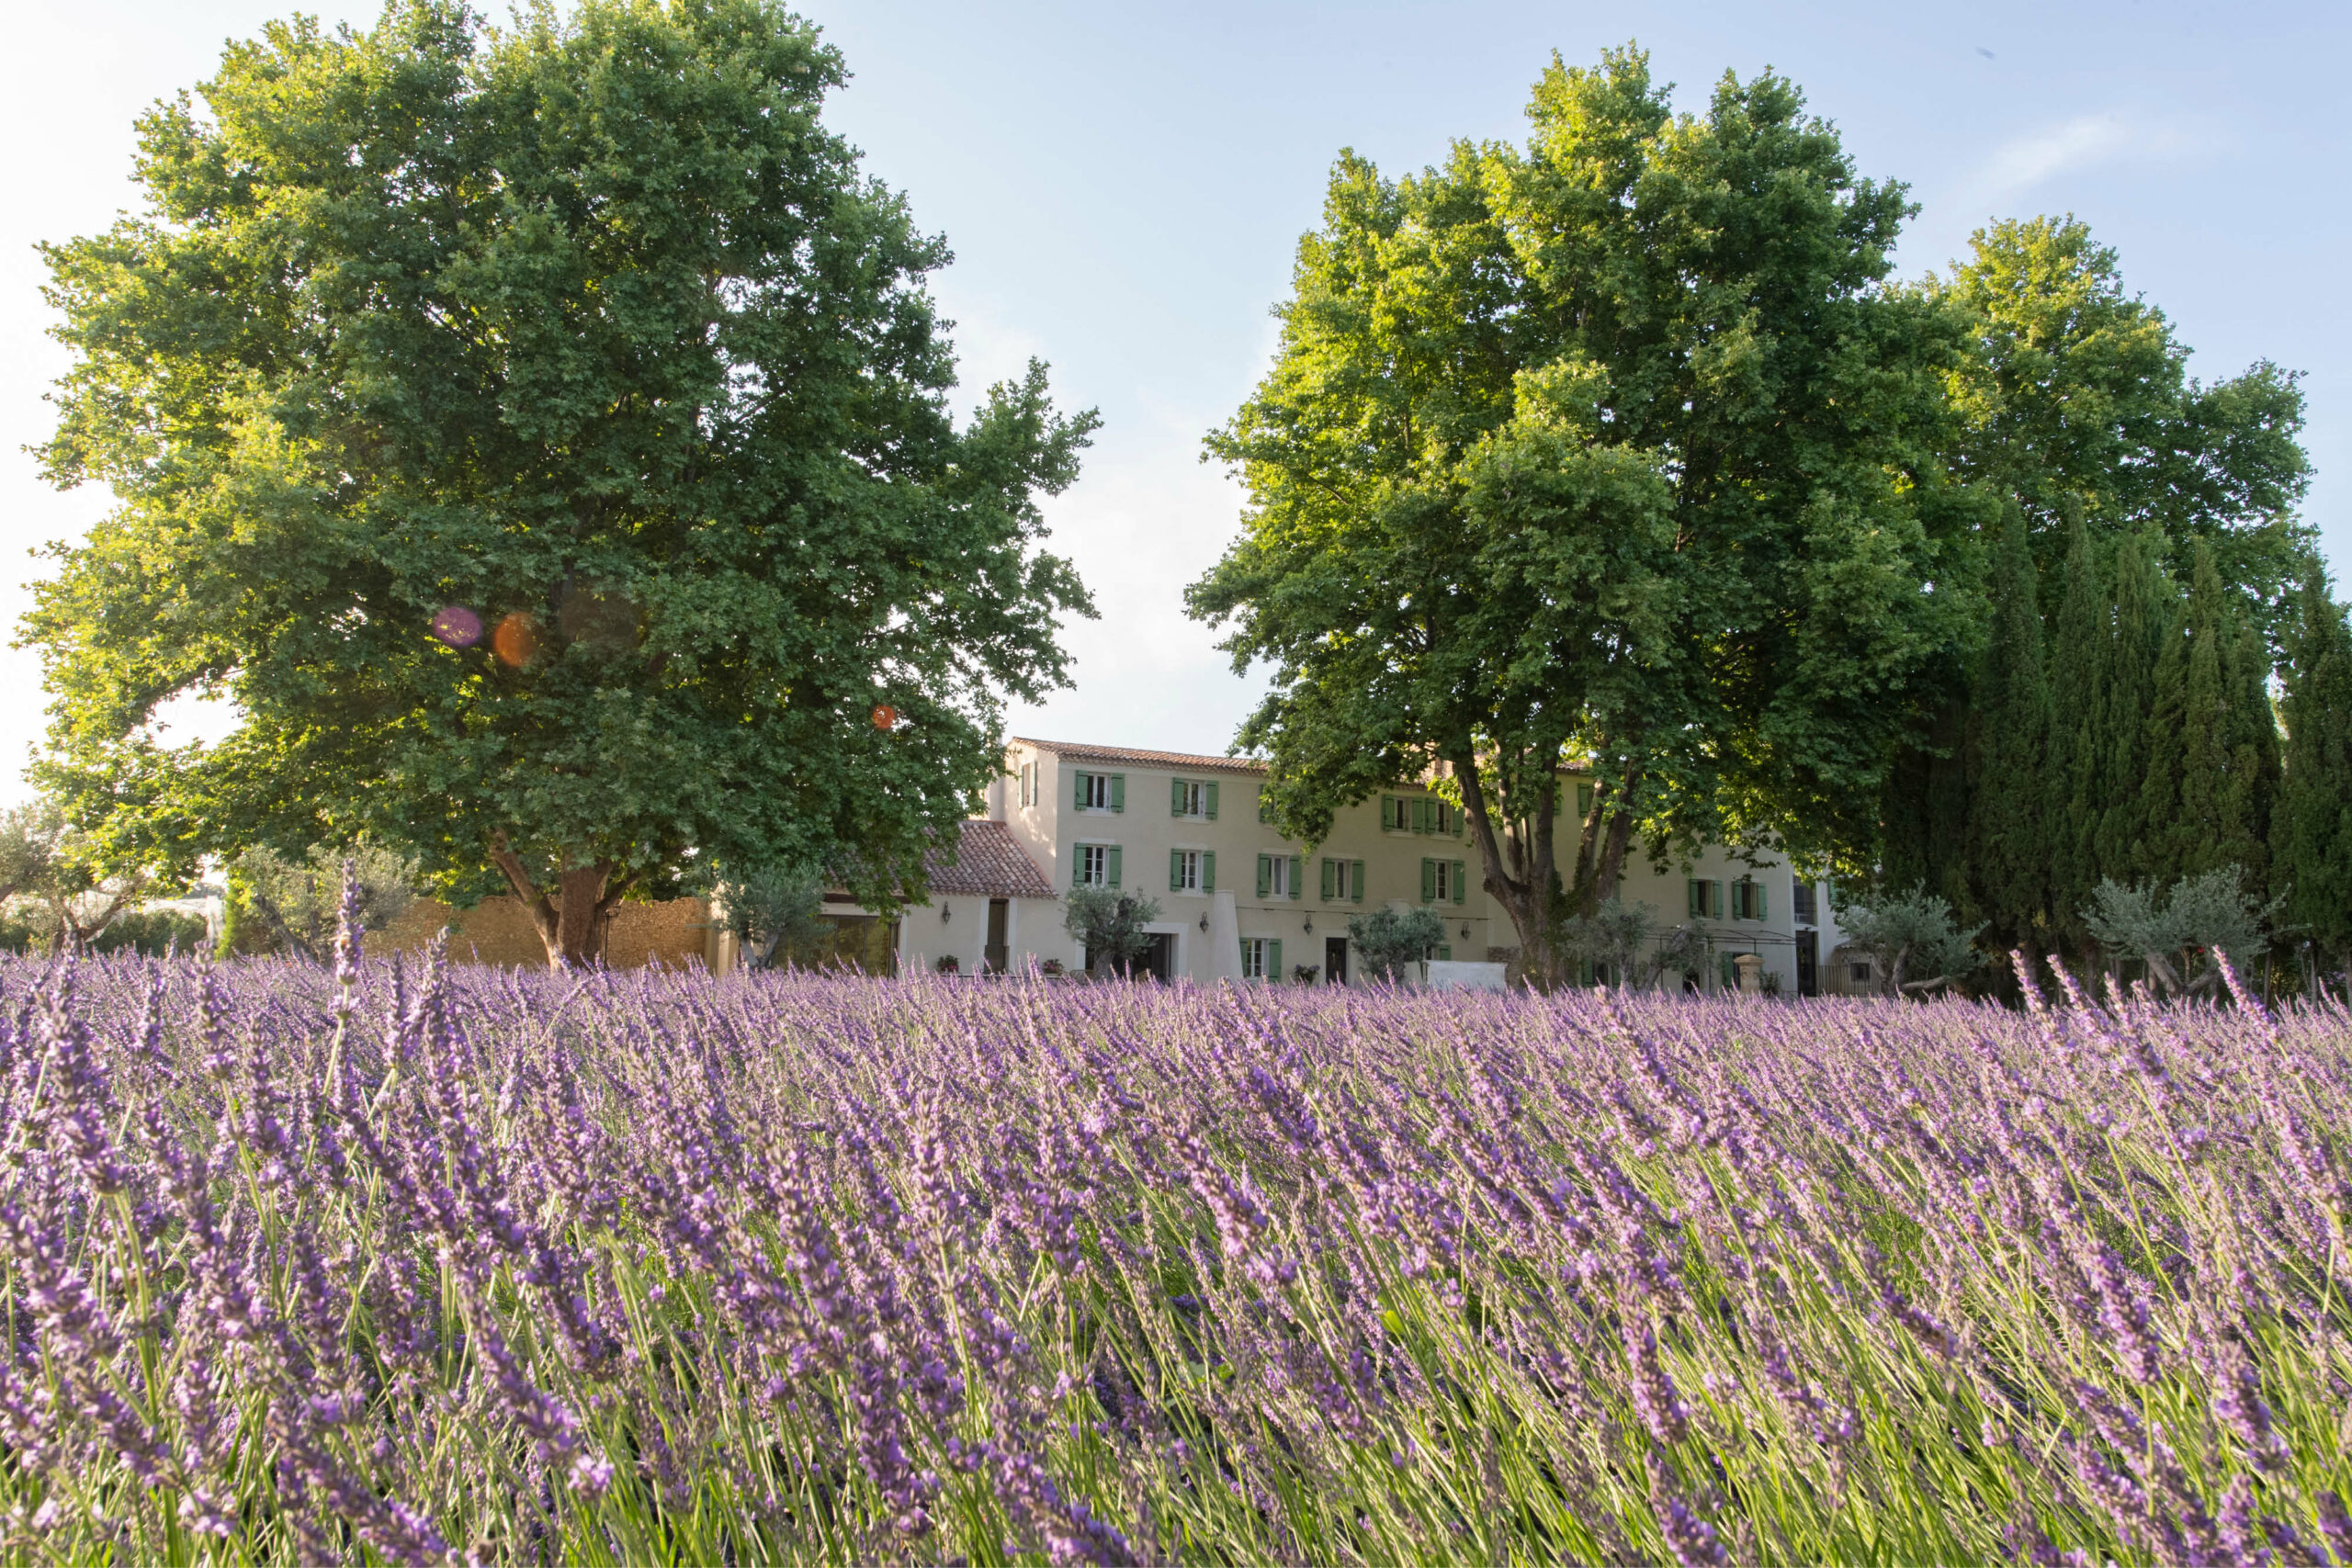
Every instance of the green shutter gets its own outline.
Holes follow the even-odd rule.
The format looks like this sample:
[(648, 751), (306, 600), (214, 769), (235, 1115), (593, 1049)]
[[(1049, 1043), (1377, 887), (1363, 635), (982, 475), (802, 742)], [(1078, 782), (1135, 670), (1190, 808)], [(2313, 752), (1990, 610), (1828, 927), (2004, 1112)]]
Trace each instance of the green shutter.
[(1767, 887), (1765, 884), (1758, 882), (1753, 885), (1752, 899), (1754, 918), (1761, 921), (1769, 918)]
[(1114, 813), (1124, 812), (1124, 773), (1114, 773), (1110, 776), (1109, 793), (1110, 807)]
[(1391, 795), (1384, 795), (1381, 798), (1381, 827), (1383, 830), (1393, 830), (1397, 825), (1396, 798)]
[(1687, 879), (1686, 887), (1687, 915), (1692, 919), (1701, 918), (1703, 914), (1702, 885), (1699, 879)]
[(1451, 944), (1441, 944), (1437, 950), (1437, 957), (1439, 962), (1451, 962), (1453, 958), (1453, 950)]
[(1453, 901), (1457, 905), (1466, 903), (1466, 886), (1465, 862), (1455, 860), (1453, 863)]
[(1282, 961), (1282, 942), (1280, 939), (1271, 939), (1267, 945), (1267, 978), (1270, 983), (1281, 983), (1285, 977)]
[(1325, 901), (1332, 901), (1335, 896), (1335, 874), (1338, 863), (1329, 857), (1321, 861), (1320, 882), (1320, 897)]
[(1074, 772), (1075, 786), (1075, 805), (1077, 808), (1083, 809), (1087, 807), (1089, 773), (1083, 771)]
[(1171, 778), (1171, 817), (1181, 817), (1185, 815), (1185, 781), (1180, 778)]
[(1214, 821), (1217, 818), (1218, 794), (1218, 784), (1213, 780), (1207, 782), (1204, 788), (1205, 799), (1205, 818)]
[(1086, 845), (1075, 843), (1071, 848), (1070, 856), (1072, 886), (1083, 886)]
[(1182, 891), (1182, 878), (1183, 852), (1171, 849), (1170, 855), (1170, 876), (1169, 887), (1171, 892)]
[(1596, 787), (1590, 784), (1581, 784), (1577, 786), (1577, 813), (1579, 820), (1589, 820), (1591, 817)]
[(1362, 903), (1365, 897), (1364, 887), (1365, 863), (1363, 860), (1351, 861), (1351, 896), (1353, 902)]
[(1425, 858), (1421, 862), (1421, 902), (1425, 904), (1433, 903), (1435, 898), (1436, 861)]
[(1723, 883), (1719, 880), (1710, 880), (1708, 884), (1708, 902), (1711, 918), (1721, 919), (1724, 913), (1724, 898)]
[(1257, 858), (1257, 896), (1262, 899), (1268, 897), (1271, 890), (1272, 856), (1261, 853)]
[(1265, 790), (1261, 786), (1257, 793), (1258, 813), (1258, 819), (1262, 825), (1272, 821), (1272, 807)]
[(1204, 894), (1214, 892), (1216, 853), (1212, 851), (1203, 852), (1201, 883), (1200, 891)]
[(1304, 886), (1303, 869), (1303, 857), (1294, 855), (1290, 858), (1289, 896), (1294, 901), (1303, 898)]

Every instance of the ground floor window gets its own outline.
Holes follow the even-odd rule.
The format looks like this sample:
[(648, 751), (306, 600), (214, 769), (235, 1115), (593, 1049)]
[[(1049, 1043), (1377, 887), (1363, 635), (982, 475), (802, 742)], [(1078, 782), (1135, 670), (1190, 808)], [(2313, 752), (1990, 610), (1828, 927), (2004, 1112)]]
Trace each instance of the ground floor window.
[(1282, 942), (1280, 939), (1260, 938), (1247, 938), (1242, 941), (1243, 975), (1246, 979), (1279, 979), (1282, 974)]
[(896, 975), (899, 922), (873, 916), (820, 916), (814, 930), (775, 957), (778, 967), (788, 962), (796, 967), (816, 969), (851, 968), (869, 975), (887, 976)]

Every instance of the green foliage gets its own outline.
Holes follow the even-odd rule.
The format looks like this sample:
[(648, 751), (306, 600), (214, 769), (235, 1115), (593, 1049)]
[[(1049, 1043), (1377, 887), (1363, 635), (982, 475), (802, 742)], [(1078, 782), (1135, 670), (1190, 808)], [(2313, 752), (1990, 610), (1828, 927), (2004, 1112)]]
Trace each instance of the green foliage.
[(2248, 877), (2243, 867), (2227, 866), (2180, 878), (2161, 895), (2158, 886), (2102, 882), (2081, 918), (2097, 940), (2146, 961), (2152, 976), (2168, 992), (2213, 991), (2221, 983), (2220, 970), (2209, 962), (2199, 965), (2199, 955), (2222, 951), (2243, 975), (2267, 946), (2265, 931), (2285, 901), (2278, 898), (2267, 903), (2244, 890)]
[(2078, 951), (2086, 936), (2075, 916), (2098, 880), (2098, 829), (2100, 807), (2109, 791), (2099, 747), (2099, 722), (2109, 672), (2111, 611), (2081, 506), (2073, 505), (2060, 604), (2049, 629), (2048, 746), (2042, 763), (2042, 837), (2048, 861), (2045, 910), (2059, 945)]
[[(95, 953), (134, 952), (157, 958), (170, 953), (189, 954), (201, 951), (211, 934), (203, 917), (174, 910), (135, 910), (120, 915), (88, 943)], [(6, 945), (6, 935), (0, 935), (0, 945)]]
[(1628, 843), (1775, 835), (1803, 853), (1849, 842), (1917, 684), (1965, 628), (1970, 566), (1944, 545), (1973, 513), (1939, 483), (1940, 378), (1960, 362), (1956, 313), (1881, 287), (1906, 201), (1902, 187), (1858, 177), (1835, 132), (1781, 77), (1724, 78), (1702, 113), (1678, 117), (1636, 50), (1581, 71), (1554, 63), (1534, 88), (1527, 146), (1456, 144), (1442, 167), (1392, 180), (1351, 152), (1334, 165), (1321, 229), (1302, 239), (1276, 366), (1207, 447), (1237, 470), (1252, 498), (1244, 535), (1187, 596), (1195, 616), (1227, 623), (1236, 666), (1270, 661), (1273, 689), (1238, 737), (1271, 758), (1271, 799), (1286, 833), (1318, 840), (1338, 808), (1390, 784), (1436, 775), (1463, 800), (1487, 886), (1511, 914), (1531, 976), (1556, 979), (1566, 899), (1555, 874), (1553, 802), (1564, 757), (1589, 763), (1600, 788), (1577, 855), (1577, 903), (1586, 911), (1612, 895)]
[[(1963, 931), (1955, 922), (1951, 908), (1944, 898), (1920, 886), (1839, 908), (1838, 922), (1852, 942), (1873, 954), (1889, 993), (1920, 992), (1960, 980), (1980, 966), (1984, 959), (1973, 944), (1984, 927)], [(1906, 980), (1909, 974), (1925, 977)]]
[(415, 863), (379, 845), (363, 844), (345, 852), (317, 845), (299, 860), (289, 860), (265, 847), (247, 851), (235, 863), (241, 900), (235, 951), (277, 951), (323, 963), (331, 956), (339, 927), (345, 866), (356, 876), (362, 931), (380, 931), (390, 925), (414, 902)]
[(2272, 854), (2287, 919), (2342, 963), (2352, 964), (2352, 640), (2343, 607), (2333, 601), (2324, 571), (2314, 558), (2306, 569), (2280, 710), (2287, 734), (2280, 794), (2272, 818)]
[(1157, 901), (1136, 891), (1083, 886), (1072, 887), (1064, 897), (1066, 931), (1085, 945), (1094, 973), (1125, 972), (1150, 943), (1149, 923), (1159, 919), (1161, 910)]
[(726, 887), (723, 899), (731, 929), (741, 942), (744, 966), (752, 969), (775, 967), (793, 953), (816, 944), (831, 929), (820, 914), (825, 880), (814, 872), (788, 867), (770, 869)]
[[(71, 365), (43, 461), (57, 484), (108, 483), (118, 508), (57, 562), (25, 624), (56, 699), (53, 777), (112, 857), (370, 839), (414, 852), (435, 890), (461, 904), (511, 886), (561, 952), (581, 951), (613, 899), (676, 893), (690, 874), (831, 859), (853, 845), (860, 901), (883, 908), (922, 893), (923, 847), (961, 818), (999, 762), (1000, 705), (1063, 680), (1056, 615), (1091, 609), (1071, 569), (1040, 550), (1038, 496), (1070, 483), (1094, 416), (1057, 417), (1036, 365), (959, 428), (948, 407), (955, 364), (923, 281), (949, 254), (818, 118), (844, 66), (812, 27), (760, 0), (531, 9), (503, 33), (450, 0), (397, 0), (372, 32), (334, 34), (298, 18), (230, 48), (201, 97), (163, 103), (140, 121), (142, 210), (106, 233), (45, 248)], [(232, 697), (244, 722), (218, 747), (162, 749), (148, 728), (158, 703), (185, 692)], [(453, 605), (500, 629), (475, 641), (435, 615)], [(878, 730), (868, 710), (887, 703), (903, 722)]]
[(1400, 984), (1411, 976), (1410, 965), (1427, 961), (1446, 936), (1442, 919), (1430, 909), (1417, 908), (1399, 909), (1385, 908), (1366, 914), (1350, 917), (1347, 928), (1367, 979)]

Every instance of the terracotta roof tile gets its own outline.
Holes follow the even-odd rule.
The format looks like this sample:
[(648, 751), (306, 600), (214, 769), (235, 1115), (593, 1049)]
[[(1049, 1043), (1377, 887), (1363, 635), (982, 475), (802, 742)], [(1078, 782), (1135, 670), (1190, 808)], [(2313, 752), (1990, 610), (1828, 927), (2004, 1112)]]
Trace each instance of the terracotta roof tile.
[(950, 865), (937, 851), (927, 856), (927, 876), (932, 896), (1052, 898), (1057, 896), (1054, 888), (1003, 822), (989, 819), (967, 819), (961, 824), (961, 841), (956, 863)]
[(1013, 742), (1073, 760), (1108, 761), (1141, 767), (1154, 767), (1263, 775), (1266, 765), (1261, 761), (1238, 757), (1182, 753), (1012, 737)]

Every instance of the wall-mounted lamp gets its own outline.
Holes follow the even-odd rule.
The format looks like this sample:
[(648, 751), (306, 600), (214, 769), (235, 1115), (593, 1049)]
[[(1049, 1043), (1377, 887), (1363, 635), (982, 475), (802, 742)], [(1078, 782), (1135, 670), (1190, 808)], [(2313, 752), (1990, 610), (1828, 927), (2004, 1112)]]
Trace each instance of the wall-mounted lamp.
[(1210, 928), (1210, 923), (1208, 914), (1204, 911), (1201, 916), (1198, 923), (1199, 929), (1205, 933)]
[(1304, 931), (1310, 934), (1314, 930), (1311, 914), (1305, 917)]
[(1465, 941), (1470, 937), (1471, 933), (1470, 928), (1466, 922), (1461, 927), (1460, 933), (1461, 938)]
[(941, 907), (941, 918), (944, 923), (948, 922), (951, 917), (951, 907), (944, 900)]

